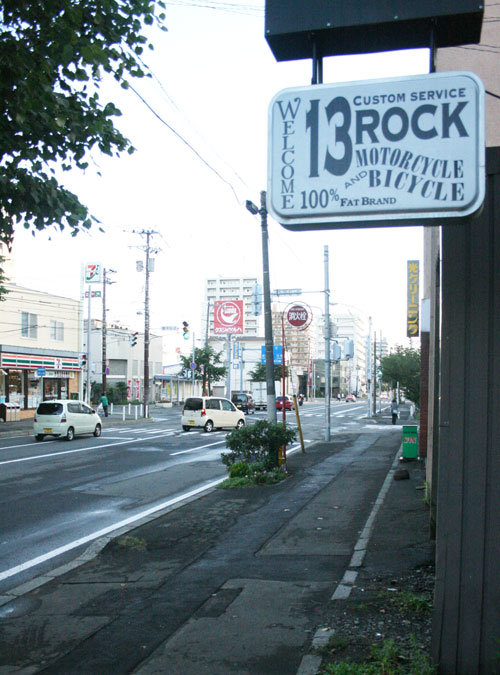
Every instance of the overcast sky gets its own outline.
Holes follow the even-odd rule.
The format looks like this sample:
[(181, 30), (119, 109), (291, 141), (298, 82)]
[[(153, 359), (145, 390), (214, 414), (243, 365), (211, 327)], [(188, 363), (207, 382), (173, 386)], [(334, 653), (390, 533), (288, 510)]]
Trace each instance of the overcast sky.
[[(135, 261), (145, 257), (139, 248), (146, 239), (133, 231), (154, 230), (153, 245), (157, 249), (155, 270), (151, 280), (151, 329), (189, 322), (200, 335), (203, 312), (204, 281), (208, 276), (263, 275), (259, 219), (245, 209), (246, 198), (259, 204), (259, 191), (266, 188), (267, 142), (267, 110), (272, 97), (283, 88), (311, 84), (311, 61), (277, 63), (264, 38), (264, 3), (225, 5), (242, 11), (226, 11), (222, 2), (184, 2), (167, 3), (167, 33), (154, 32), (155, 51), (145, 57), (155, 78), (133, 84), (147, 105), (132, 92), (115, 88), (112, 83), (101, 88), (123, 111), (116, 123), (138, 150), (134, 155), (112, 160), (94, 153), (88, 171), (63, 175), (66, 186), (77, 193), (101, 222), (105, 233), (93, 232), (72, 238), (53, 229), (34, 237), (22, 230), (15, 234), (15, 283), (75, 298), (80, 294), (80, 264), (94, 261), (117, 271), (108, 293), (109, 320), (118, 320), (139, 331), (143, 329), (144, 275), (136, 272)], [(406, 281), (406, 260), (422, 258), (423, 230), (419, 227), (290, 233), (273, 220), (269, 221), (271, 288), (324, 289), (323, 248), (329, 246), (331, 300), (356, 306), (373, 317), (373, 327), (394, 342), (405, 343)], [(428, 72), (427, 49), (409, 52), (324, 59), (324, 83), (424, 73)], [(322, 309), (323, 296), (316, 292), (307, 299)], [(101, 316), (100, 303), (94, 302), (93, 315)]]

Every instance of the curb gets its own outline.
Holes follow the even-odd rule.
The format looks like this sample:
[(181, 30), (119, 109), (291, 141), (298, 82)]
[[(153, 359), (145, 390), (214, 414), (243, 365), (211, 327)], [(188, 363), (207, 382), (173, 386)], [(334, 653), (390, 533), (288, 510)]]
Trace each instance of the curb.
[[(395, 472), (399, 465), (399, 457), (402, 450), (402, 444), (398, 449), (388, 472), (364, 526), (355, 545), (353, 554), (346, 570), (341, 580), (338, 584), (331, 598), (332, 601), (348, 599), (358, 576), (359, 569), (362, 565), (365, 557), (378, 512), (386, 497), (393, 480)], [(310, 653), (303, 657), (296, 675), (319, 675), (323, 658), (315, 652), (327, 645), (335, 630), (323, 627), (316, 630), (311, 644)]]

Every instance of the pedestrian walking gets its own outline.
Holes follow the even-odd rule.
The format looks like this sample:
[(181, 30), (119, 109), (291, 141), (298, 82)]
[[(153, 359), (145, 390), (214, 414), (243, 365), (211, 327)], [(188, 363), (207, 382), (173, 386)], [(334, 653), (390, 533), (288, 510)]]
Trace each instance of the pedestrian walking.
[(107, 396), (104, 393), (99, 399), (101, 404), (103, 408), (105, 417), (108, 417), (108, 409), (109, 405)]
[(399, 416), (398, 405), (396, 398), (393, 398), (391, 404), (392, 424), (395, 425)]

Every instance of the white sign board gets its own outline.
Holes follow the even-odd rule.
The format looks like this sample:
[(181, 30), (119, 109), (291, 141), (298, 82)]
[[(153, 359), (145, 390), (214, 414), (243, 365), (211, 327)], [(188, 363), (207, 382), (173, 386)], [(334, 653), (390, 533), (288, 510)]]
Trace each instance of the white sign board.
[(85, 283), (102, 283), (102, 269), (100, 263), (85, 263), (84, 280)]
[(269, 108), (268, 209), (273, 218), (289, 229), (324, 229), (376, 225), (418, 224), (432, 219), (459, 218), (476, 212), (484, 201), (485, 179), (484, 121), (484, 86), (476, 75), (466, 72), (447, 72), (427, 75), (292, 88), (281, 91), (272, 100)]

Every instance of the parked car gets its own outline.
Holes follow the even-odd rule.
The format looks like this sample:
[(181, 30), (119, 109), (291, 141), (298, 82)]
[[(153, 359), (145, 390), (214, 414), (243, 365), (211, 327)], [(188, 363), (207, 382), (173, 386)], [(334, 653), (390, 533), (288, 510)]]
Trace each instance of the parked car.
[(73, 440), (75, 435), (90, 433), (97, 437), (101, 436), (102, 427), (101, 420), (97, 412), (82, 401), (74, 400), (49, 400), (39, 404), (34, 417), (33, 429), (36, 441), (41, 441), (47, 436), (64, 437), (69, 441)]
[(210, 432), (214, 429), (229, 428), (242, 428), (245, 424), (245, 417), (244, 413), (237, 409), (229, 399), (218, 397), (210, 397), (191, 397), (186, 399), (182, 411), (181, 423), (183, 431), (188, 431), (192, 428), (203, 428), (206, 432)]
[(356, 402), (356, 397), (354, 395), (350, 394), (345, 397), (345, 402)]
[(256, 408), (252, 396), (248, 394), (244, 393), (233, 393), (231, 399), (232, 403), (241, 411), (246, 414), (255, 414), (255, 410)]
[(282, 410), (283, 408), (283, 397), (284, 399), (284, 404), (285, 410), (291, 410), (292, 408), (292, 401), (289, 396), (282, 397), (284, 396), (280, 396), (276, 397), (276, 409), (278, 410)]

